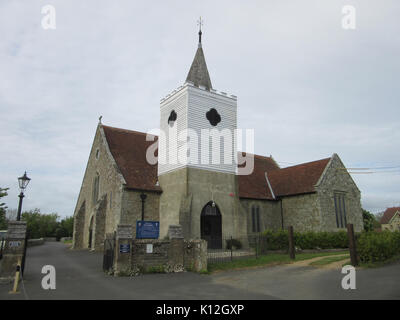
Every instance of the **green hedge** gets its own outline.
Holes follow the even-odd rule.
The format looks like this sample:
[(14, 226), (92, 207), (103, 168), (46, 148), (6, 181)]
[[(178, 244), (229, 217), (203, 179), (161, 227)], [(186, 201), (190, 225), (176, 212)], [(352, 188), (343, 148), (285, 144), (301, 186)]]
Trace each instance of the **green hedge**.
[[(391, 231), (375, 232), (368, 232), (356, 233), (356, 242), (357, 252), (361, 263), (377, 262), (381, 262), (389, 259), (396, 255), (400, 255), (400, 232), (389, 232)], [(336, 232), (295, 232), (294, 235), (295, 246), (304, 249), (319, 249), (348, 248), (348, 238), (346, 230)], [(267, 230), (261, 234), (257, 245), (261, 253), (267, 250), (288, 250), (288, 230), (283, 230), (275, 231)]]
[[(315, 249), (319, 248), (321, 249), (344, 248), (348, 248), (348, 239), (346, 231), (332, 232), (310, 232), (299, 233), (301, 232), (294, 232), (294, 236), (295, 246), (304, 249)], [(286, 250), (288, 247), (288, 234), (287, 230), (274, 231), (270, 230), (267, 230), (262, 233), (261, 240), (263, 247), (269, 250)]]
[(358, 255), (362, 263), (379, 262), (384, 261), (396, 255), (400, 254), (400, 232), (382, 231), (384, 232), (365, 232), (360, 235), (356, 243)]

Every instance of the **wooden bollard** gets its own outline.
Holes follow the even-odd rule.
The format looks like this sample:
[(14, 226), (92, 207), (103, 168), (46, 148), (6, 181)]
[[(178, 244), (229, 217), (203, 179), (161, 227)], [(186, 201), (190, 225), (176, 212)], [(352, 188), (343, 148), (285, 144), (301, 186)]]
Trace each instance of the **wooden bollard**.
[(347, 224), (347, 230), (349, 243), (349, 249), (351, 261), (351, 263), (353, 266), (357, 266), (358, 264), (357, 254), (355, 237), (354, 233), (354, 229), (353, 224)]
[(293, 230), (293, 226), (289, 226), (288, 228), (289, 252), (290, 259), (294, 260), (295, 258), (295, 250), (294, 239)]

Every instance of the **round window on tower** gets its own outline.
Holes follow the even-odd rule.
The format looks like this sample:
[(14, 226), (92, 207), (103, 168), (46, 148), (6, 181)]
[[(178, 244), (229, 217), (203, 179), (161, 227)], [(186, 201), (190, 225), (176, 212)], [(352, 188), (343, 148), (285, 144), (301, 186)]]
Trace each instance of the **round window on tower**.
[(172, 110), (169, 116), (168, 121), (168, 125), (171, 127), (173, 127), (175, 122), (177, 119), (177, 112), (176, 114), (175, 110)]
[(217, 124), (221, 122), (221, 117), (219, 113), (218, 113), (216, 109), (212, 108), (206, 113), (206, 117), (212, 126), (216, 126)]

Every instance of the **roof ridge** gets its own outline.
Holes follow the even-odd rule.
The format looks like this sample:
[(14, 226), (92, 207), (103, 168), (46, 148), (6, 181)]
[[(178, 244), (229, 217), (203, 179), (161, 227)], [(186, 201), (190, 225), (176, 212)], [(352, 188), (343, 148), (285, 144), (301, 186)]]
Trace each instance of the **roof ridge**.
[[(144, 135), (146, 135), (149, 133), (141, 132), (137, 131), (128, 129), (120, 128), (109, 126), (103, 124), (102, 126), (106, 128), (114, 130), (128, 133), (132, 133)], [(156, 136), (157, 138), (157, 135), (151, 134), (152, 136)]]
[(252, 155), (256, 158), (271, 159), (272, 159), (272, 156), (266, 156), (258, 155), (253, 153), (242, 151), (236, 151), (239, 153), (245, 153), (247, 155)]
[(280, 170), (288, 169), (298, 167), (303, 165), (312, 164), (310, 163), (315, 163), (323, 161), (330, 160), (331, 158), (330, 156), (329, 158), (325, 158), (317, 160), (306, 162), (295, 165), (289, 166), (284, 168), (280, 168)]

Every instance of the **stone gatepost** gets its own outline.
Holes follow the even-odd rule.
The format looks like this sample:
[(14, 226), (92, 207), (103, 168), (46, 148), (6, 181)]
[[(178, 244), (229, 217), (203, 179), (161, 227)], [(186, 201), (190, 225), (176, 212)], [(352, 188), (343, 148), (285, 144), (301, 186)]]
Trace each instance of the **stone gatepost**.
[(192, 250), (191, 257), (191, 262), (193, 270), (194, 271), (199, 272), (208, 270), (207, 269), (207, 241), (202, 239), (197, 239), (199, 240), (195, 240), (191, 241)]
[(170, 244), (168, 252), (168, 264), (173, 267), (175, 271), (183, 271), (184, 263), (184, 240), (183, 233), (181, 225), (169, 225), (168, 235), (170, 240)]
[(115, 253), (114, 266), (114, 274), (118, 276), (118, 275), (122, 275), (129, 274), (131, 271), (132, 242), (133, 238), (132, 225), (118, 225), (116, 235)]
[(0, 277), (4, 280), (8, 280), (12, 279), (15, 275), (17, 265), (18, 261), (22, 262), (23, 258), (25, 245), (26, 237), (27, 226), (25, 221), (10, 221), (8, 224), (8, 232), (7, 230), (5, 245), (3, 253), (3, 257), (0, 261)]

